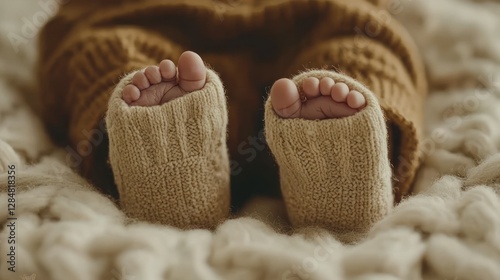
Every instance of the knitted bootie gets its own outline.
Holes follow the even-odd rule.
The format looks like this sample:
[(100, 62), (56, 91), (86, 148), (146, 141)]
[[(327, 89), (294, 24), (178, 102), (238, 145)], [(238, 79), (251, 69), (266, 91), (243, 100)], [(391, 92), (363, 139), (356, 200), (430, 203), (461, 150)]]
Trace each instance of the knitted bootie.
[(391, 182), (391, 170), (388, 157), (387, 130), (382, 111), (374, 95), (364, 86), (350, 78), (332, 71), (314, 70), (296, 76), (293, 80), (299, 88), (306, 77), (331, 77), (337, 82), (344, 82), (352, 89), (359, 91), (365, 96), (367, 104), (361, 111), (352, 116), (338, 119), (321, 120), (283, 119), (274, 112), (269, 98), (266, 104), (265, 114), (266, 138), (279, 166), (282, 193), (292, 225), (296, 227), (317, 226), (326, 228), (338, 233), (364, 232), (374, 223), (386, 215), (391, 209), (393, 202)]
[(110, 143), (110, 161), (120, 196), (121, 207), (129, 216), (153, 222), (158, 222), (183, 228), (212, 228), (228, 216), (229, 210), (229, 164), (226, 143), (227, 109), (223, 86), (218, 76), (213, 71), (208, 70), (206, 84), (203, 89), (189, 93), (160, 106), (144, 107), (129, 107), (121, 98), (122, 88), (130, 82), (134, 72), (123, 78), (114, 91), (110, 100), (106, 120)]

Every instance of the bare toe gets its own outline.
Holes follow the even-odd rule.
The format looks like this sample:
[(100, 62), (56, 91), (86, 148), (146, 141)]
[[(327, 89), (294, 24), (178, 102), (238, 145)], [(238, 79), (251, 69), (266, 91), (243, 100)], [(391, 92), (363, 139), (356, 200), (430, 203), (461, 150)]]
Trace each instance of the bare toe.
[(124, 100), (127, 104), (129, 104), (139, 99), (140, 95), (140, 90), (135, 85), (129, 84), (123, 89), (122, 96)]
[(161, 82), (162, 80), (162, 78), (158, 66), (150, 66), (145, 69), (144, 73), (148, 80), (151, 85), (157, 84)]
[(177, 73), (176, 65), (170, 60), (162, 60), (159, 65), (159, 68), (161, 76), (163, 81), (172, 81), (176, 79)]
[(331, 94), (331, 90), (335, 83), (333, 79), (328, 77), (325, 77), (321, 79), (319, 87), (321, 95), (325, 95), (326, 96)]
[(133, 77), (131, 82), (141, 90), (143, 90), (149, 87), (150, 85), (149, 81), (146, 76), (143, 72), (137, 72)]
[(359, 92), (355, 90), (351, 90), (347, 96), (347, 103), (349, 106), (350, 107), (354, 109), (359, 109), (365, 106), (366, 102), (365, 97)]
[(287, 118), (294, 118), (300, 116), (301, 106), (302, 106), (299, 93), (297, 87), (294, 82), (289, 79), (283, 78), (275, 82), (271, 89), (271, 102), (274, 110), (280, 117)]
[(201, 89), (205, 85), (206, 79), (206, 68), (201, 57), (197, 54), (191, 51), (187, 51), (180, 55), (178, 64), (179, 78), (179, 85), (184, 91), (189, 92)]
[(334, 101), (339, 102), (346, 102), (347, 96), (349, 92), (349, 87), (344, 83), (336, 83), (331, 89), (331, 96)]
[(320, 83), (319, 79), (318, 79), (314, 77), (309, 77), (304, 80), (302, 84), (302, 89), (304, 93), (307, 98), (313, 98), (317, 97), (321, 95), (319, 87)]

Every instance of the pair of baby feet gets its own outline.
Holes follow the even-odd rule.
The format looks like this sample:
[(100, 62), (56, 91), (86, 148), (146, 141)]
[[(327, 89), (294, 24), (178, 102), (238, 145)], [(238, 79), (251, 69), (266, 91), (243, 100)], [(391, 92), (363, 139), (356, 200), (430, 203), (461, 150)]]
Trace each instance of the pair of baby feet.
[[(271, 88), (271, 102), (274, 110), (280, 117), (285, 118), (322, 119), (347, 117), (353, 115), (366, 105), (365, 97), (358, 91), (352, 90), (344, 83), (336, 83), (332, 78), (321, 78), (309, 77), (303, 81), (302, 88), (298, 88), (292, 80), (285, 78), (277, 80)], [(190, 92), (202, 89), (206, 81), (207, 70), (201, 57), (194, 52), (186, 51), (180, 56), (177, 67), (171, 60), (162, 60), (158, 66), (149, 66), (144, 70), (135, 74), (131, 83), (124, 88), (122, 95), (123, 100), (131, 106), (153, 106), (163, 104)]]

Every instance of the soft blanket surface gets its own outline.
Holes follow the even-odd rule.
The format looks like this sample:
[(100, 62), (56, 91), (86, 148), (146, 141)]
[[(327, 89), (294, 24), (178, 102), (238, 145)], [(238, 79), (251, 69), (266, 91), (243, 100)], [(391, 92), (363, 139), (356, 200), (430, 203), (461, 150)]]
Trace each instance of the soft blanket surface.
[[(182, 231), (165, 226), (129, 222), (112, 201), (97, 192), (67, 166), (73, 163), (66, 148), (54, 148), (36, 114), (36, 102), (33, 98), (34, 82), (32, 70), (35, 56), (36, 32), (53, 11), (55, 0), (30, 1), (19, 0), (0, 3), (0, 202), (0, 279), (76, 280), (113, 279), (423, 279), (500, 279), (500, 58), (500, 1), (444, 0), (393, 0), (389, 11), (408, 28), (420, 48), (426, 63), (430, 82), (430, 93), (426, 115), (425, 161), (416, 183), (416, 195), (400, 203), (388, 217), (377, 224), (366, 239), (354, 245), (343, 245), (324, 230), (304, 229), (291, 234), (280, 233), (285, 226), (283, 208), (280, 202), (263, 199), (251, 202), (240, 217), (225, 222), (214, 232), (202, 230)], [(8, 174), (9, 166), (15, 165), (15, 209), (11, 216), (8, 210)], [(15, 235), (15, 263), (9, 263), (10, 243)], [(382, 10), (377, 10), (381, 20), (387, 20)], [(8, 271), (14, 264), (16, 272)]]

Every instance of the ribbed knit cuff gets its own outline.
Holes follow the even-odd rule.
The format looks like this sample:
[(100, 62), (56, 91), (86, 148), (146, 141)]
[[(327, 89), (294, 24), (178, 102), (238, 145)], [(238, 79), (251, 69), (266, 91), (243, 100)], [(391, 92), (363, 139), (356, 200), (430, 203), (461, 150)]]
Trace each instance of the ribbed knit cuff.
[(354, 232), (367, 230), (370, 226), (388, 213), (392, 206), (391, 170), (388, 156), (386, 127), (382, 111), (376, 99), (370, 91), (357, 82), (347, 77), (330, 71), (317, 70), (303, 73), (295, 77), (294, 81), (300, 87), (303, 80), (308, 77), (331, 77), (337, 82), (344, 82), (352, 89), (356, 89), (364, 95), (367, 101), (367, 106), (353, 116), (337, 119), (320, 120), (284, 119), (278, 116), (272, 108), (270, 97), (265, 106), (266, 138), (279, 166), (282, 191), (290, 219), (294, 226), (321, 226), (337, 232)]
[(133, 217), (153, 222), (158, 222), (184, 228), (191, 227), (213, 227), (228, 215), (229, 207), (229, 164), (226, 145), (227, 109), (223, 86), (216, 74), (208, 69), (206, 84), (203, 89), (192, 92), (159, 106), (144, 107), (127, 105), (121, 98), (122, 90), (131, 80), (134, 73), (127, 75), (117, 86), (110, 99), (106, 120), (110, 143), (110, 160), (115, 179), (120, 195), (120, 203), (125, 212)]

